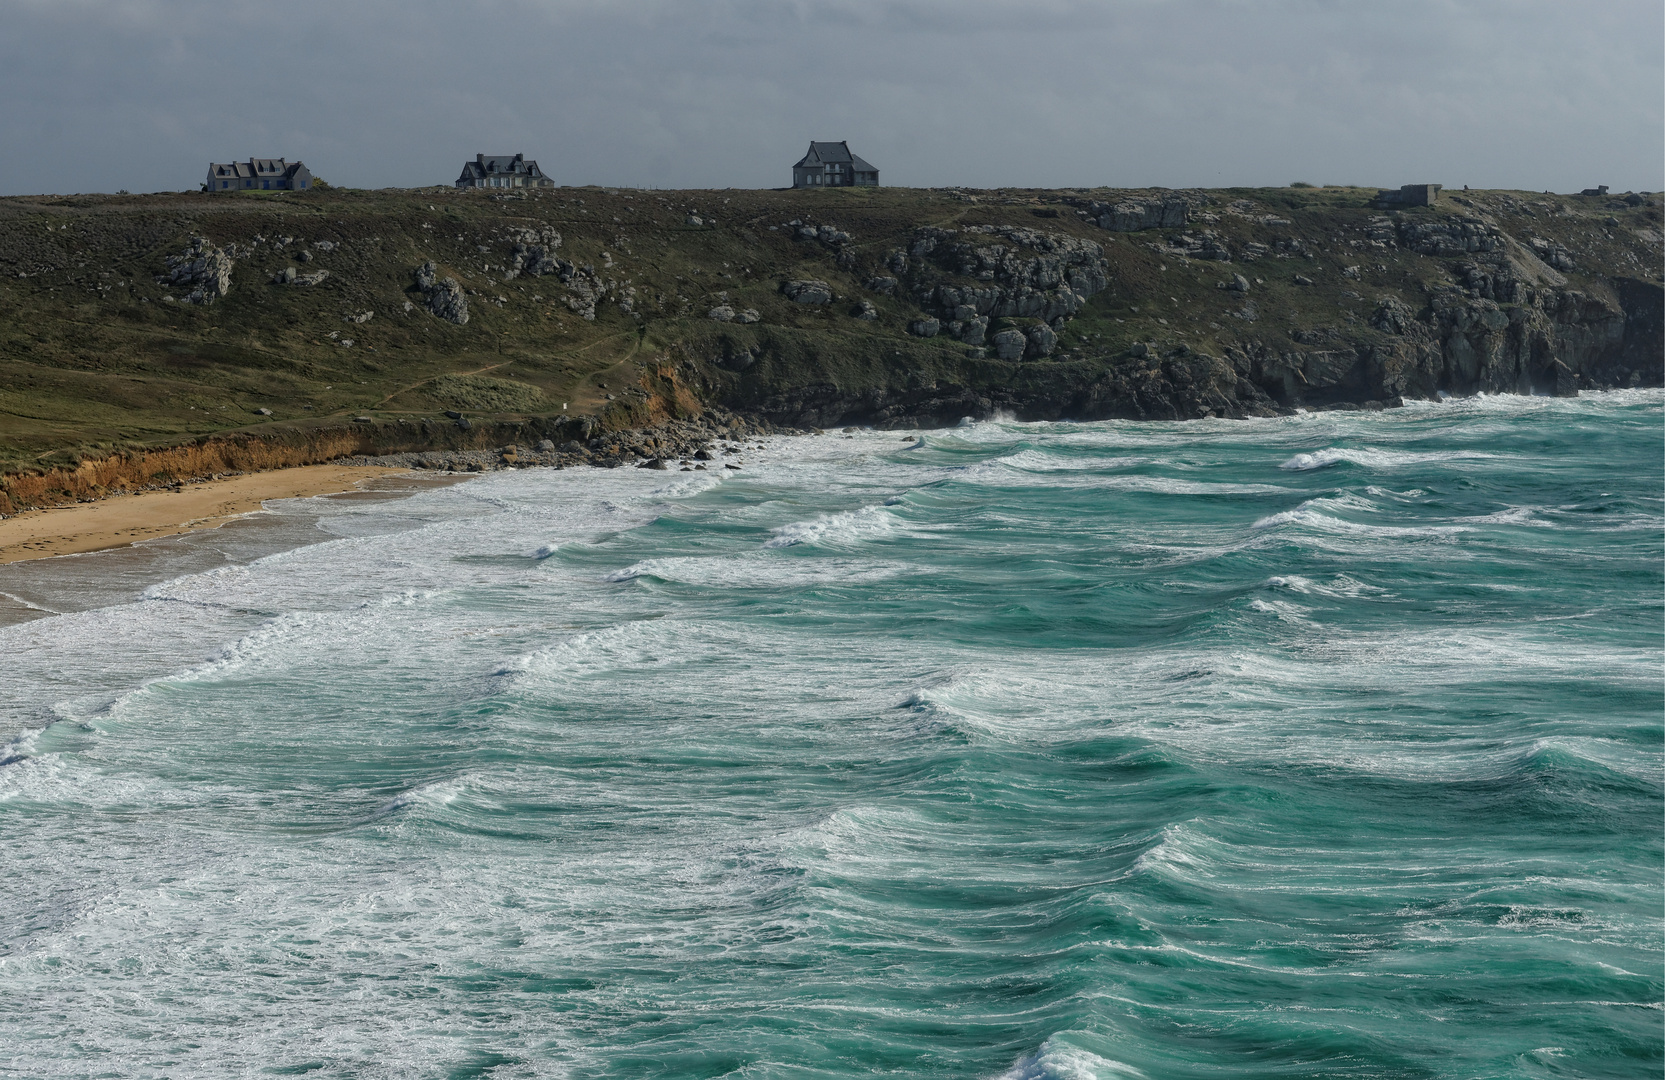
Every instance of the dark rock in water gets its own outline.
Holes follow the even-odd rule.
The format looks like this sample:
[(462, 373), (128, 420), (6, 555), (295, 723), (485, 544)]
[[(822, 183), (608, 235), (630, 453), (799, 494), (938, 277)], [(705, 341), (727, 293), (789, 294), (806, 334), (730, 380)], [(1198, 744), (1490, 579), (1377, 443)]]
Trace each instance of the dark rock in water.
[(667, 470), (668, 466), (663, 458), (654, 457), (641, 463), (638, 468), (658, 470), (663, 471)]
[(1556, 360), (1549, 365), (1548, 374), (1553, 383), (1549, 389), (1554, 396), (1561, 397), (1574, 397), (1578, 396), (1577, 376), (1560, 361)]
[(731, 463), (727, 463), (724, 467), (731, 470), (739, 470), (742, 466), (738, 464)]
[(714, 460), (714, 455), (707, 450), (702, 448), (695, 452), (693, 456), (696, 460), (703, 461), (709, 461)]

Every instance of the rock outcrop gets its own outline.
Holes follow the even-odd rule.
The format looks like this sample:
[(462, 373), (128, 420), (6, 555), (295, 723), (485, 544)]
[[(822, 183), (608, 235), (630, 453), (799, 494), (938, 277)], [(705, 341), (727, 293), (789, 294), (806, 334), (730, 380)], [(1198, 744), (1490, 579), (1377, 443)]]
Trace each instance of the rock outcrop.
[(787, 299), (795, 303), (809, 305), (823, 305), (831, 303), (834, 295), (831, 287), (827, 282), (819, 280), (793, 280), (784, 284), (781, 291)]
[(234, 262), (229, 253), (209, 242), (204, 236), (192, 237), (191, 245), (180, 255), (169, 256), (167, 260), (168, 271), (154, 279), (159, 284), (190, 290), (184, 300), (192, 304), (209, 305), (229, 293)]
[(290, 266), (276, 274), (272, 280), (272, 284), (306, 287), (318, 285), (330, 277), (330, 272), (326, 270), (319, 270), (311, 273), (301, 274), (294, 267)]
[(980, 345), (991, 319), (1036, 319), (1059, 326), (1077, 314), (1090, 298), (1105, 288), (1109, 279), (1101, 245), (1092, 241), (1020, 226), (983, 225), (956, 230), (933, 227), (919, 228), (904, 259), (892, 257), (891, 266), (902, 265), (911, 291), (922, 308), (937, 315), (949, 335), (968, 343)]
[(1089, 216), (1103, 230), (1118, 232), (1133, 232), (1157, 228), (1179, 228), (1187, 223), (1188, 205), (1183, 199), (1172, 198), (1152, 201), (1127, 201), (1110, 204), (1095, 201), (1088, 205)]
[(417, 288), (423, 293), (425, 309), (437, 317), (457, 325), (466, 325), (469, 320), (467, 297), (460, 284), (450, 276), (439, 279), (435, 263), (430, 261), (417, 268), (414, 275)]
[(511, 280), (521, 274), (532, 276), (541, 276), (558, 272), (562, 262), (556, 258), (555, 253), (563, 241), (561, 234), (550, 226), (539, 229), (525, 228), (511, 230), (509, 238), (513, 244), (509, 266), (505, 272), (505, 280)]

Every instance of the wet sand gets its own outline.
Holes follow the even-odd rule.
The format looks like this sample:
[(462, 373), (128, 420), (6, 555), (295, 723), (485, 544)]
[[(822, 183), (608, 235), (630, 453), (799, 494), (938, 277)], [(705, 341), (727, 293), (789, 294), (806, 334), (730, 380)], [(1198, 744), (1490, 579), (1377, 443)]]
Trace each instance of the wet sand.
[(314, 496), (360, 489), (367, 481), (406, 474), (406, 469), (318, 465), (297, 467), (184, 485), (176, 491), (148, 491), (59, 508), (30, 511), (0, 520), (0, 564), (115, 548), (141, 541), (211, 529), (258, 510), (266, 500)]

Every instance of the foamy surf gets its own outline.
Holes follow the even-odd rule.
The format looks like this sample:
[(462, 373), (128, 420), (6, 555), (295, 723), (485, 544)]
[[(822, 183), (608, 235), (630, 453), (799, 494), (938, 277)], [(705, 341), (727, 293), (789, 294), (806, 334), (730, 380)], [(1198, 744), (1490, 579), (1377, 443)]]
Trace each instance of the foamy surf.
[[(739, 1074), (1058, 1078), (1248, 1074), (1479, 1077), (1548, 1067), (1620, 1075), (1659, 1055), (1659, 842), (1665, 532), (1664, 396), (1484, 403), (1214, 423), (978, 424), (929, 432), (906, 454), (898, 431), (772, 440), (735, 482), (638, 470), (513, 470), (399, 502), (343, 503), (280, 556), (137, 579), (119, 599), (0, 628), (1, 972), (0, 1033), (18, 1075), (256, 1075), (263, 1071), (332, 1076)], [(1356, 446), (1389, 456), (1309, 470), (1279, 468), (1294, 456)], [(0, 590), (36, 600), (51, 593), (0, 567)], [(64, 559), (95, 582), (133, 564)]]
[(1401, 469), (1412, 466), (1485, 461), (1496, 458), (1494, 454), (1470, 450), (1440, 451), (1416, 451), (1369, 448), (1328, 448), (1318, 451), (1296, 454), (1281, 464), (1279, 468), (1290, 471), (1308, 471), (1327, 468), (1344, 463), (1354, 464), (1368, 469), (1381, 470)]
[(894, 531), (895, 519), (883, 506), (866, 506), (858, 510), (822, 515), (810, 520), (792, 522), (772, 529), (774, 536), (763, 545), (767, 548), (786, 548), (801, 545), (816, 547), (841, 547), (889, 536)]
[(999, 1076), (999, 1080), (1145, 1080), (1147, 1074), (1129, 1065), (1100, 1055), (1066, 1041), (1061, 1036), (1052, 1036), (1038, 1051), (1020, 1060)]

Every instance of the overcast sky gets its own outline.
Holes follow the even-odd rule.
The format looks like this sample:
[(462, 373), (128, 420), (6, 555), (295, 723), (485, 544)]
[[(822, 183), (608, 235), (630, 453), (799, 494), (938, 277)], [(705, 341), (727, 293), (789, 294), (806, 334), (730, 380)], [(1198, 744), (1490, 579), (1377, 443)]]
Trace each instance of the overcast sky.
[(783, 187), (810, 139), (847, 140), (892, 186), (1198, 186), (1420, 182), (1565, 191), (1605, 182), (1616, 190), (1665, 188), (1665, 17), (1660, 0), (1100, 0), (4, 0), (0, 0), (0, 193), (195, 189), (211, 161), (285, 156), (338, 185), (377, 187), (450, 183), (474, 153), (527, 153), (561, 184), (703, 187)]

